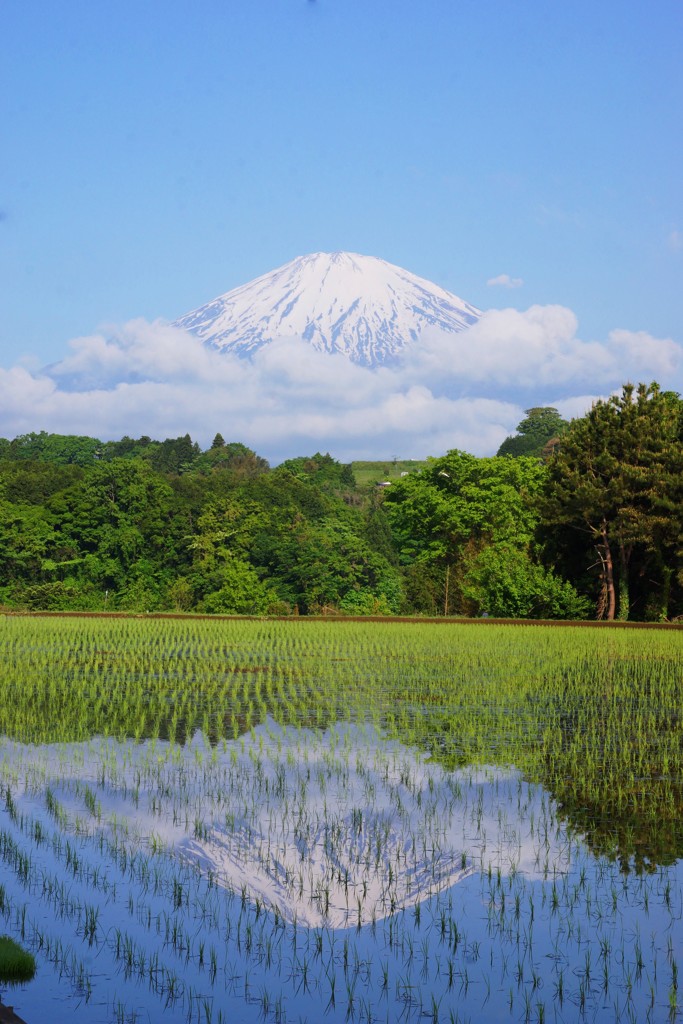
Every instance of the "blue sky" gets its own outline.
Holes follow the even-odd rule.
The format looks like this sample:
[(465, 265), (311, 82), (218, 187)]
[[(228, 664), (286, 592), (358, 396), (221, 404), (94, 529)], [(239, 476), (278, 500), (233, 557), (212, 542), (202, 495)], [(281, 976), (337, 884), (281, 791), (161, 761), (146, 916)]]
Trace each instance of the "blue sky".
[[(683, 237), (683, 6), (679, 0), (513, 4), (499, 0), (211, 0), (101, 3), (5, 0), (0, 8), (3, 57), (0, 68), (0, 364), (37, 366), (62, 359), (70, 339), (137, 318), (170, 320), (302, 253), (343, 249), (382, 257), (441, 285), (481, 308), (559, 304), (573, 311), (584, 341), (600, 341), (617, 328), (682, 343)], [(486, 283), (502, 276), (519, 283), (515, 288)]]

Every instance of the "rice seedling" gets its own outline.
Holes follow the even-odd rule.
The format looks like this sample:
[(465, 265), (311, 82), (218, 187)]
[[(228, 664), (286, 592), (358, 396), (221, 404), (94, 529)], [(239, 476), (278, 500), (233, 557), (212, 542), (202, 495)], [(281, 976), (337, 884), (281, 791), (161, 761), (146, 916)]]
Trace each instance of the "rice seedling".
[[(7, 930), (26, 941), (45, 968), (27, 992), (38, 1018), (49, 1016), (49, 1002), (72, 994), (71, 1017), (87, 1021), (91, 997), (110, 1007), (111, 1020), (320, 1020), (375, 1020), (548, 1019), (545, 993), (554, 992), (558, 1005), (617, 1021), (605, 1007), (652, 1020), (678, 1013), (677, 954), (683, 946), (682, 812), (683, 743), (679, 633), (412, 624), (7, 618), (0, 634), (0, 861), (3, 865), (0, 908)], [(97, 975), (87, 966), (96, 948)]]

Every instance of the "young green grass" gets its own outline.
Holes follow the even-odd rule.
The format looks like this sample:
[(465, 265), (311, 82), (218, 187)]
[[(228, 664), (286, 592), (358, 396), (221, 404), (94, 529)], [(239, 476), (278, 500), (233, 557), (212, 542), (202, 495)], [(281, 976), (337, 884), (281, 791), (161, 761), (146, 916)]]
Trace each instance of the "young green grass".
[(0, 982), (6, 983), (15, 982), (25, 982), (30, 980), (34, 977), (36, 970), (36, 962), (34, 956), (29, 952), (23, 949), (17, 942), (7, 935), (1, 935), (0, 940)]

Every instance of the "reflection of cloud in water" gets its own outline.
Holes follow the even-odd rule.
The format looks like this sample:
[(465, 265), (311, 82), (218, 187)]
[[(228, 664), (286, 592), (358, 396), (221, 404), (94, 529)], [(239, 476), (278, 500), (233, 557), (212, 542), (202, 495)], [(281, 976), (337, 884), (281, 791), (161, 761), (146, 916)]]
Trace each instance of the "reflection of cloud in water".
[(162, 743), (118, 743), (110, 739), (59, 747), (31, 748), (8, 744), (4, 755), (30, 766), (23, 801), (43, 810), (45, 789), (50, 786), (71, 827), (91, 831), (104, 830), (129, 846), (162, 849), (212, 875), (218, 882), (278, 910), (283, 918), (312, 926), (346, 927), (378, 920), (453, 885), (480, 868), (507, 874), (517, 871), (532, 877), (565, 869), (568, 855), (567, 839), (549, 832), (548, 796), (538, 787), (530, 786), (513, 770), (471, 769), (447, 772), (415, 751), (381, 737), (374, 729), (340, 726), (325, 733), (280, 728), (271, 723), (215, 749), (206, 746), (199, 735), (185, 749)]

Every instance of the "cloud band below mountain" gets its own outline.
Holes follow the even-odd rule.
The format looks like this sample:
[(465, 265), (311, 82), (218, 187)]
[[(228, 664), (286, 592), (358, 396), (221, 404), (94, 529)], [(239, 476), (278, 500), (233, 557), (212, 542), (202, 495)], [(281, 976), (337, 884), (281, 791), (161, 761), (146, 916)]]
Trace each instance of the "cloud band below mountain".
[(628, 380), (658, 380), (664, 388), (682, 390), (683, 348), (671, 339), (658, 339), (646, 333), (614, 329), (603, 343), (579, 339), (575, 314), (561, 306), (533, 306), (524, 313), (513, 309), (490, 310), (477, 323), (457, 335), (430, 330), (393, 365), (371, 369), (352, 363), (344, 355), (318, 352), (300, 338), (283, 338), (258, 350), (250, 360), (208, 348), (187, 332), (161, 323), (141, 320), (72, 341), (64, 359), (38, 372), (20, 365), (0, 370), (0, 435), (7, 437), (34, 430), (92, 435), (104, 439), (145, 434), (158, 438), (188, 433), (205, 446), (218, 430), (228, 439), (243, 441), (273, 461), (323, 448), (344, 461), (354, 458), (421, 457), (458, 447), (480, 454), (491, 454), (522, 418), (524, 407), (551, 404), (568, 414), (580, 414), (596, 396), (609, 394)]

